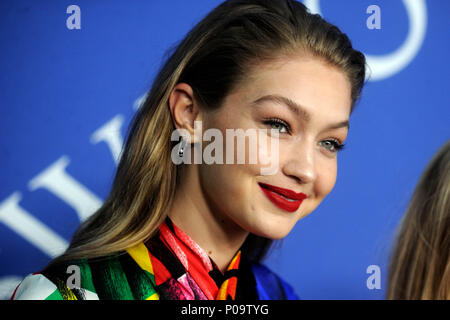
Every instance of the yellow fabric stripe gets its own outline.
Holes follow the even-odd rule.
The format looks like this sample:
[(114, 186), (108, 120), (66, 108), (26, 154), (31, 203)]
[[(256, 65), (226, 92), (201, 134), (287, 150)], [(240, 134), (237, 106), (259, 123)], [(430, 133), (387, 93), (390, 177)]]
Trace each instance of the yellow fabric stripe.
[(68, 287), (61, 281), (60, 284), (61, 285), (59, 289), (61, 295), (64, 301), (65, 300), (78, 300), (77, 298), (70, 288)]
[(237, 257), (240, 257), (241, 252), (239, 251), (232, 260), (227, 270), (233, 270), (231, 269), (235, 268), (235, 264), (237, 259), (239, 258)]
[(66, 300), (78, 300), (77, 298), (72, 291), (68, 288), (67, 289), (66, 294), (64, 298)]
[[(227, 291), (230, 279), (228, 279), (224, 281), (219, 289), (216, 300), (226, 300), (227, 296)], [(230, 263), (227, 269), (227, 270), (231, 270), (235, 269), (237, 260), (240, 256), (241, 255), (241, 251), (238, 251), (238, 252), (234, 257)]]
[(146, 299), (147, 300), (159, 300), (159, 296), (158, 293), (155, 292), (155, 293), (151, 295), (151, 296)]
[(62, 280), (58, 279), (56, 279), (57, 288), (63, 300), (78, 300), (74, 293), (72, 291)]
[(130, 255), (143, 270), (145, 270), (151, 274), (154, 275), (153, 267), (151, 262), (147, 248), (143, 243), (138, 244), (138, 245), (131, 247), (125, 250), (130, 254)]
[(227, 290), (229, 279), (228, 279), (224, 281), (220, 288), (218, 293), (216, 301), (217, 300), (226, 300)]

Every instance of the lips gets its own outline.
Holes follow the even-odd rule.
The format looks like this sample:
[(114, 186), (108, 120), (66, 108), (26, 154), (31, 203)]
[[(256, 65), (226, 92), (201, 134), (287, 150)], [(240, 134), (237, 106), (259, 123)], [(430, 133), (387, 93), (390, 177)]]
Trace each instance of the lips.
[(307, 198), (307, 195), (303, 193), (297, 193), (289, 189), (286, 189), (267, 184), (263, 183), (258, 183), (261, 189), (268, 199), (279, 208), (288, 212), (295, 212), (300, 206), (303, 200)]

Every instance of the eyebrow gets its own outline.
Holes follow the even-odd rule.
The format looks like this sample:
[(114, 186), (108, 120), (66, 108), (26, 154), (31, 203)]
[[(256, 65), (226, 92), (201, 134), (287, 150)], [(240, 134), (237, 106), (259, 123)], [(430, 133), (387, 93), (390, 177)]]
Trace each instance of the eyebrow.
[[(269, 101), (274, 102), (287, 107), (294, 113), (298, 116), (302, 118), (306, 122), (311, 122), (311, 117), (310, 113), (306, 111), (306, 109), (291, 99), (280, 95), (266, 95), (255, 100), (252, 104), (255, 105), (265, 101)], [(349, 129), (349, 120), (345, 120), (340, 122), (327, 126), (324, 131), (346, 127)]]

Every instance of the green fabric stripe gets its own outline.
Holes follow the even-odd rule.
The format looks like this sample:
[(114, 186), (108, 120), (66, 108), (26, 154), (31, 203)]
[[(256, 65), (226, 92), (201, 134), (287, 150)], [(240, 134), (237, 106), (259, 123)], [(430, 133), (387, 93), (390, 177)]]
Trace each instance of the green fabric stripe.
[(143, 272), (143, 273), (145, 276), (142, 281), (143, 282), (142, 286), (146, 286), (146, 290), (145, 295), (142, 299), (146, 299), (153, 295), (155, 293), (157, 293), (155, 280), (155, 276), (152, 274), (146, 271), (141, 269)]
[(92, 262), (90, 264), (93, 283), (100, 300), (101, 299), (116, 300), (133, 300), (133, 295), (127, 280), (117, 256), (112, 256), (100, 261)]
[(55, 291), (46, 298), (44, 299), (47, 300), (64, 300), (58, 289), (55, 290)]
[(88, 290), (94, 293), (98, 293), (95, 291), (95, 287), (92, 280), (92, 274), (90, 266), (87, 260), (83, 260), (82, 263), (79, 264), (81, 276), (81, 288)]
[(141, 269), (150, 280), (151, 285), (155, 288), (156, 288), (155, 275), (150, 273), (150, 272)]
[(146, 272), (140, 268), (140, 267), (133, 259), (129, 254), (124, 254), (119, 258), (123, 270), (133, 293), (134, 298), (140, 300), (145, 300), (156, 292), (155, 287), (154, 276), (149, 278), (150, 273)]
[(140, 267), (129, 254), (125, 253), (124, 254), (92, 259), (73, 260), (50, 270), (45, 270), (44, 274), (57, 286), (57, 289), (45, 299), (52, 300), (66, 300), (72, 293), (79, 299), (85, 299), (85, 295), (83, 290), (71, 290), (67, 288), (65, 284), (67, 279), (70, 275), (66, 273), (67, 267), (72, 264), (79, 266), (81, 279), (81, 288), (97, 294), (100, 299), (105, 299), (116, 300), (114, 299), (126, 300), (137, 299), (142, 300), (146, 299), (156, 293), (156, 284), (154, 275), (140, 268)]

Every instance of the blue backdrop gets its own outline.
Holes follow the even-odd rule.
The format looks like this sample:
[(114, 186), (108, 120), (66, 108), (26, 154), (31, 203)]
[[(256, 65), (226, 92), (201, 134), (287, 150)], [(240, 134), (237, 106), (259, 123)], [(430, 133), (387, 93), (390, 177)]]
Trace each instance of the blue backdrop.
[[(84, 0), (70, 1), (2, 0), (0, 6), (0, 298), (9, 297), (11, 289), (27, 274), (38, 270), (66, 246), (79, 223), (96, 209), (107, 196), (128, 124), (166, 56), (165, 51), (174, 45), (207, 13), (222, 1), (215, 0), (127, 1)], [(388, 256), (393, 235), (419, 177), (426, 164), (441, 145), (450, 138), (449, 120), (449, 1), (395, 0), (305, 1), (306, 4), (348, 34), (355, 47), (368, 55), (373, 77), (365, 88), (363, 98), (352, 116), (347, 148), (339, 157), (338, 180), (334, 190), (315, 212), (299, 222), (293, 231), (269, 257), (266, 264), (292, 284), (302, 299), (384, 299), (386, 285)], [(373, 11), (366, 12), (370, 5), (378, 5), (380, 29), (369, 28)], [(70, 5), (74, 4), (80, 9), (80, 29), (70, 29), (76, 22)], [(378, 274), (382, 285), (373, 287), (373, 280)]]

